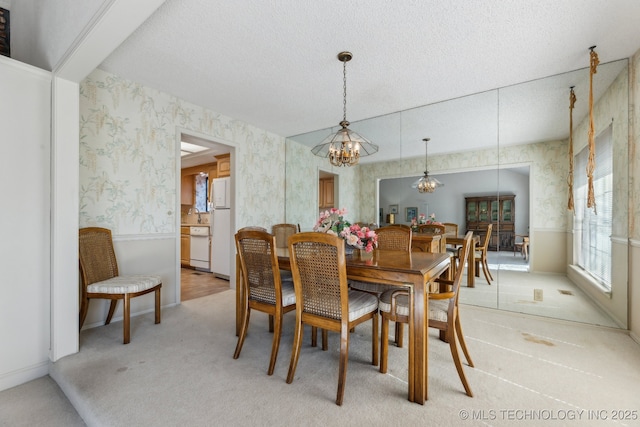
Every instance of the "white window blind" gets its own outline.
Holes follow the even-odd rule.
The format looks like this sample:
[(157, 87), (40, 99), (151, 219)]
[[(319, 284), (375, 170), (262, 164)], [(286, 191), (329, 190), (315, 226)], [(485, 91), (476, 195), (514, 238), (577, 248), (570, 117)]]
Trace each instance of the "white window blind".
[(597, 136), (595, 142), (595, 160), (596, 166), (593, 179), (597, 215), (592, 208), (586, 207), (588, 186), (586, 171), (588, 159), (588, 145), (575, 156), (575, 181), (574, 185), (575, 213), (574, 234), (577, 264), (607, 289), (611, 290), (611, 262), (612, 258), (611, 249), (612, 219), (613, 185), (612, 134), (612, 126), (610, 125)]

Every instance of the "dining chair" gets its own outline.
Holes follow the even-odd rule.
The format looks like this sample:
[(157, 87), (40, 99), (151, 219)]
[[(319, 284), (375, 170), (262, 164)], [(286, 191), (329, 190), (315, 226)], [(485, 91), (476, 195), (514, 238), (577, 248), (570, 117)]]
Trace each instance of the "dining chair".
[[(525, 260), (529, 259), (528, 258), (529, 236), (524, 236), (516, 235), (516, 241), (514, 244), (514, 257), (516, 253), (516, 252), (520, 252), (524, 257)], [(518, 241), (518, 239), (519, 238), (522, 240)]]
[(276, 238), (276, 247), (281, 248), (287, 248), (287, 241), (289, 236), (298, 232), (298, 226), (295, 224), (291, 224), (283, 223), (281, 224), (276, 224), (272, 226), (272, 234), (274, 234)]
[(436, 224), (422, 224), (418, 225), (418, 233), (422, 233), (445, 234), (445, 227), (444, 225)]
[[(483, 272), (486, 279), (489, 285), (490, 285), (493, 278), (488, 266), (488, 261), (487, 257), (488, 253), (488, 247), (490, 242), (492, 231), (493, 224), (487, 224), (486, 234), (483, 242), (481, 246), (477, 247), (474, 255), (475, 261), (475, 275), (479, 278), (479, 266), (482, 265)], [(462, 269), (464, 266), (464, 264), (460, 264)]]
[(451, 235), (456, 236), (458, 235), (458, 224), (454, 223), (442, 223), (445, 228), (444, 232)]
[(236, 247), (239, 257), (242, 276), (243, 295), (243, 314), (237, 343), (233, 358), (237, 359), (240, 355), (248, 330), (251, 310), (257, 310), (268, 314), (270, 321), (269, 328), (273, 333), (271, 355), (268, 371), (268, 375), (273, 375), (279, 347), (284, 313), (295, 310), (296, 298), (292, 281), (282, 281), (279, 272), (277, 254), (275, 250), (276, 244), (275, 236), (264, 231), (256, 230), (241, 230), (236, 233), (235, 237)]
[(296, 298), (296, 322), (291, 359), (286, 382), (292, 384), (300, 354), (304, 324), (340, 333), (340, 345), (339, 372), (336, 405), (342, 405), (345, 387), (351, 328), (372, 319), (372, 364), (378, 366), (378, 349), (377, 342), (378, 332), (377, 297), (367, 293), (348, 289), (344, 240), (337, 236), (325, 233), (311, 232), (296, 233), (289, 238), (289, 251)]
[[(458, 228), (459, 230), (458, 224), (454, 223), (443, 223), (444, 227), (445, 227), (444, 234), (453, 236), (457, 236), (458, 234)], [(458, 249), (458, 245), (447, 243), (446, 246), (446, 250), (454, 255), (457, 251)]]
[[(462, 269), (458, 269), (453, 280), (437, 279), (439, 286), (439, 293), (429, 293), (428, 307), (429, 311), (428, 326), (440, 330), (440, 339), (448, 343), (459, 376), (467, 395), (474, 397), (463, 370), (458, 351), (458, 342), (462, 349), (469, 366), (474, 366), (465, 342), (458, 313), (458, 297), (463, 274)], [(410, 315), (409, 300), (409, 294), (407, 290), (400, 289), (385, 292), (380, 296), (379, 310), (382, 316), (381, 340), (380, 373), (387, 373), (389, 321), (408, 323)], [(466, 233), (463, 245), (460, 250), (461, 262), (467, 261), (472, 243), (472, 231)]]
[[(390, 250), (401, 251), (411, 253), (412, 231), (410, 227), (405, 225), (399, 226), (393, 225), (377, 228), (376, 233), (378, 236), (378, 249), (385, 250)], [(349, 285), (351, 289), (370, 293), (379, 298), (382, 293), (391, 289), (397, 289), (397, 286), (379, 283), (365, 282), (350, 280)], [(395, 335), (396, 339), (396, 343), (399, 347), (403, 347), (403, 328), (402, 324), (396, 324), (396, 330)]]
[(79, 263), (81, 283), (81, 291), (79, 321), (79, 326), (81, 330), (87, 315), (90, 299), (107, 299), (111, 301), (105, 325), (110, 323), (117, 306), (118, 300), (123, 300), (123, 343), (127, 345), (130, 341), (130, 300), (135, 297), (155, 292), (155, 324), (161, 323), (161, 294), (162, 280), (160, 276), (154, 275), (119, 275), (117, 261), (113, 245), (111, 229), (97, 227), (88, 227), (79, 229)]

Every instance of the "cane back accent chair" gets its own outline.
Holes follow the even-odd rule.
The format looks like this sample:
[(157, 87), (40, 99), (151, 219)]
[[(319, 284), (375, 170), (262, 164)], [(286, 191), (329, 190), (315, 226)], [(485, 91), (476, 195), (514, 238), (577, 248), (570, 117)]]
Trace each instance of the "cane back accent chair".
[(289, 240), (289, 251), (296, 295), (296, 324), (290, 365), (286, 382), (292, 383), (300, 353), (304, 323), (324, 330), (340, 332), (340, 349), (339, 374), (336, 404), (342, 405), (346, 380), (346, 375), (350, 337), (350, 329), (368, 320), (372, 320), (372, 364), (378, 366), (378, 350), (377, 343), (378, 331), (377, 298), (370, 294), (348, 289), (346, 269), (345, 248), (344, 240), (336, 236), (324, 233), (304, 232), (291, 236)]
[(267, 375), (273, 375), (279, 347), (284, 314), (295, 309), (295, 293), (292, 281), (282, 281), (279, 272), (277, 254), (275, 250), (276, 244), (275, 236), (264, 231), (246, 229), (236, 233), (235, 240), (243, 278), (242, 282), (243, 290), (243, 305), (241, 326), (236, 348), (233, 357), (235, 359), (239, 358), (249, 325), (250, 314), (252, 309), (267, 313), (270, 317), (270, 329), (273, 333), (271, 356)]
[(123, 300), (123, 343), (127, 345), (130, 341), (130, 299), (142, 295), (155, 292), (155, 323), (159, 324), (161, 320), (161, 290), (162, 284), (161, 277), (153, 275), (135, 275), (119, 276), (118, 268), (110, 229), (95, 227), (88, 227), (79, 230), (79, 263), (81, 282), (81, 297), (79, 319), (79, 327), (82, 328), (88, 312), (88, 308), (90, 299), (107, 299), (111, 301), (105, 325), (110, 323), (117, 306), (118, 300)]
[[(459, 355), (457, 346), (459, 342), (469, 366), (474, 366), (466, 346), (458, 314), (458, 297), (464, 269), (458, 268), (453, 281), (438, 279), (440, 292), (429, 294), (429, 327), (435, 328), (440, 331), (440, 339), (449, 343), (450, 349), (458, 374), (468, 396), (472, 398), (473, 394), (465, 376)], [(410, 314), (409, 295), (405, 289), (384, 292), (380, 298), (379, 309), (382, 317), (380, 373), (387, 373), (389, 321), (408, 323)], [(468, 232), (465, 236), (464, 243), (460, 250), (460, 258), (463, 263), (467, 261), (472, 241), (472, 232)]]

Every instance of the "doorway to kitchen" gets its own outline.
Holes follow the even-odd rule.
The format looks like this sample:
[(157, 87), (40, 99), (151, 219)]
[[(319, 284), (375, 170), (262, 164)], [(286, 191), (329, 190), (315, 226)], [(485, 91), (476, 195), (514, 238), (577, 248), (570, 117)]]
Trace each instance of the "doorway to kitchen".
[(232, 214), (229, 222), (221, 229), (215, 224), (214, 182), (222, 180), (226, 181), (229, 194), (229, 208), (233, 207), (234, 200), (232, 164), (235, 151), (233, 146), (212, 140), (207, 136), (188, 131), (179, 132), (180, 158), (179, 171), (180, 175), (178, 195), (180, 218), (178, 227), (180, 231), (178, 249), (179, 256), (180, 274), (177, 278), (179, 301), (185, 301), (202, 297), (230, 289), (232, 244), (235, 222)]

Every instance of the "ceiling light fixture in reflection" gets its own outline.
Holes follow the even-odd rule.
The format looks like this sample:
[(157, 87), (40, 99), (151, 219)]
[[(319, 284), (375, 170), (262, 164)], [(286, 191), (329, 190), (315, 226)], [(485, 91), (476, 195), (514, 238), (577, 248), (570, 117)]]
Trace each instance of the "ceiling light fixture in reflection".
[(437, 187), (444, 185), (434, 178), (429, 176), (428, 171), (427, 163), (428, 159), (428, 153), (427, 149), (429, 138), (424, 138), (423, 141), (425, 141), (425, 168), (424, 175), (417, 183), (417, 188), (420, 193), (433, 193)]

